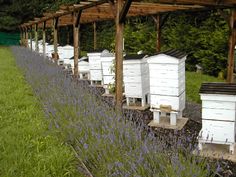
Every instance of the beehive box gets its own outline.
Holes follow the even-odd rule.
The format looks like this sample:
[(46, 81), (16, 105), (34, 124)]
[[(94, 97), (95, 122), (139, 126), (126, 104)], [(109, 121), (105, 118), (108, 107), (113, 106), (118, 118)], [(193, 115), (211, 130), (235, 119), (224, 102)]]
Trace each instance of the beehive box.
[(202, 128), (199, 134), (199, 149), (202, 150), (202, 144), (205, 143), (222, 144), (226, 144), (230, 145), (230, 150), (232, 154), (233, 152), (235, 141), (235, 136), (236, 132), (235, 128), (236, 124), (235, 125), (236, 115), (236, 84), (222, 83), (205, 83), (201, 85), (200, 93), (202, 104)]
[(109, 84), (114, 84), (115, 80), (115, 74), (113, 70), (114, 70), (113, 68), (115, 57), (115, 55), (114, 54), (109, 52), (108, 50), (104, 50), (101, 55), (102, 72), (103, 84), (104, 90), (105, 88), (105, 93), (108, 94), (109, 94), (109, 90), (108, 88)]
[(175, 50), (169, 50), (169, 51), (162, 53), (149, 57), (147, 61), (149, 66), (150, 88), (150, 93), (151, 109), (160, 109), (161, 105), (170, 106), (172, 110), (179, 112), (183, 111), (185, 107), (185, 65), (186, 55), (182, 52)]
[(90, 52), (92, 53), (87, 53), (89, 61), (90, 76), (91, 84), (93, 84), (95, 82), (102, 82), (102, 74), (101, 57), (101, 53), (103, 52)]
[(127, 103), (128, 107), (130, 103), (130, 99), (140, 98), (141, 100), (141, 106), (145, 106), (145, 105), (149, 104), (149, 76), (147, 60), (147, 55), (143, 54), (139, 54), (141, 55), (128, 55), (124, 57), (123, 66), (123, 74), (124, 80), (125, 94), (127, 101)]
[(74, 55), (74, 47), (69, 45), (64, 45), (66, 46), (62, 46), (58, 47), (59, 58), (62, 59), (69, 59), (73, 57)]

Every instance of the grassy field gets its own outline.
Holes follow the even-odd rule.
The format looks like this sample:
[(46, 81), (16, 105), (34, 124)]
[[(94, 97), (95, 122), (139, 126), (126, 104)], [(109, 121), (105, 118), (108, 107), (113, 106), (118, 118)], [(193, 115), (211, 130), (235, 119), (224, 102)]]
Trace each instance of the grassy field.
[(198, 103), (201, 103), (200, 99), (199, 90), (203, 82), (224, 82), (224, 81), (214, 77), (198, 73), (192, 72), (186, 72), (186, 90), (187, 100), (190, 101)]
[(15, 61), (9, 48), (0, 47), (0, 176), (9, 177), (44, 177), (53, 176), (57, 177), (64, 176), (76, 176), (77, 173), (76, 168), (76, 163), (74, 155), (71, 149), (56, 138), (48, 128), (48, 123), (45, 118), (44, 114), (38, 101), (34, 96), (30, 87), (25, 81), (23, 76), (19, 69), (15, 66)]

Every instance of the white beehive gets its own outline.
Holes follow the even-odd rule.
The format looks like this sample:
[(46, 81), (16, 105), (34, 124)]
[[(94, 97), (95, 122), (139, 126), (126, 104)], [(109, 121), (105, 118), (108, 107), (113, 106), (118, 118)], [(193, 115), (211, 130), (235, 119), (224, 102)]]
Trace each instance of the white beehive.
[(74, 55), (74, 47), (69, 45), (64, 45), (66, 46), (62, 46), (58, 47), (58, 50), (59, 58), (64, 60), (65, 59), (69, 59), (73, 57)]
[[(90, 70), (89, 69), (89, 64), (88, 59), (87, 57), (83, 57), (79, 59), (78, 64), (78, 68), (81, 80), (82, 79), (89, 79)], [(74, 59), (73, 57), (69, 59), (65, 59), (64, 62), (65, 65), (70, 65), (70, 66), (72, 70), (73, 73), (74, 71)]]
[(128, 107), (130, 104), (131, 100), (134, 100), (138, 98), (141, 98), (141, 106), (145, 106), (150, 103), (149, 102), (149, 76), (147, 60), (147, 55), (143, 54), (139, 54), (141, 55), (128, 55), (124, 57), (123, 66), (123, 73), (125, 90), (125, 94)]
[(202, 144), (204, 143), (225, 144), (230, 145), (230, 149), (231, 153), (234, 153), (235, 138), (236, 132), (235, 126), (236, 126), (235, 122), (236, 118), (236, 84), (222, 83), (204, 83), (201, 87), (200, 92), (202, 103), (202, 128), (199, 134), (199, 149), (202, 150)]
[(176, 125), (176, 117), (182, 117), (182, 112), (185, 107), (185, 65), (186, 55), (182, 52), (175, 50), (170, 50), (165, 52), (149, 57), (147, 62), (149, 66), (150, 86), (150, 103), (151, 109), (154, 113), (154, 118), (159, 124), (159, 118), (161, 111), (162, 113), (163, 108), (167, 108), (171, 114), (171, 125)]
[(50, 58), (52, 57), (52, 55), (53, 51), (54, 53), (54, 45), (46, 45), (46, 50), (45, 48), (46, 56)]
[(109, 52), (108, 50), (104, 50), (101, 55), (102, 72), (103, 84), (104, 90), (105, 88), (105, 93), (107, 94), (109, 93), (109, 89), (108, 88), (109, 84), (114, 84), (115, 80), (115, 74), (112, 69), (112, 68), (114, 64), (115, 56), (114, 54)]
[(92, 85), (97, 82), (102, 82), (102, 74), (101, 57), (101, 53), (103, 52), (90, 52), (92, 53), (87, 53), (89, 60), (90, 77), (91, 83)]

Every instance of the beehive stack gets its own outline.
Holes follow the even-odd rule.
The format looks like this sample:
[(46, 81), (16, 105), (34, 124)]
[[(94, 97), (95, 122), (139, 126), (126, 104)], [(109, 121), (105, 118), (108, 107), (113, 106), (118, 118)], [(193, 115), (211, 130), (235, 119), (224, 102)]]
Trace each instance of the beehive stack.
[(124, 57), (123, 66), (123, 73), (125, 90), (125, 94), (128, 107), (131, 103), (131, 101), (133, 101), (135, 105), (135, 99), (140, 98), (141, 100), (141, 106), (146, 106), (149, 102), (149, 76), (147, 60), (147, 55), (143, 54), (139, 54), (141, 55), (128, 55)]
[(182, 52), (175, 50), (171, 50), (166, 52), (155, 55), (148, 58), (149, 71), (150, 79), (150, 92), (151, 110), (154, 114), (154, 122), (155, 120), (158, 124), (160, 120), (160, 114), (165, 115), (166, 112), (170, 113), (170, 125), (176, 125), (176, 120), (178, 117), (182, 117), (182, 112), (185, 107), (185, 65), (186, 55)]
[(221, 144), (226, 144), (230, 146), (230, 151), (233, 155), (234, 152), (235, 138), (236, 131), (235, 126), (236, 126), (235, 122), (236, 118), (236, 84), (224, 83), (204, 83), (201, 87), (200, 92), (202, 103), (202, 128), (199, 135), (199, 149), (202, 150), (202, 144), (206, 143)]

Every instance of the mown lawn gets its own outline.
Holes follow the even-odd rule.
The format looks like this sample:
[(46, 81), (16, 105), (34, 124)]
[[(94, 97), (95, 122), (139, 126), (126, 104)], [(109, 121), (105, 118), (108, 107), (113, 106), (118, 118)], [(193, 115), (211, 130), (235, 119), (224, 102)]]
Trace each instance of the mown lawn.
[(207, 82), (225, 82), (225, 81), (214, 77), (198, 73), (192, 72), (186, 72), (186, 92), (187, 100), (192, 102), (201, 103), (200, 99), (199, 90), (201, 86), (202, 83)]
[(57, 138), (56, 138), (48, 128), (48, 122), (47, 122), (42, 109), (38, 101), (34, 96), (30, 87), (26, 82), (20, 70), (16, 66), (14, 58), (9, 48), (0, 47), (0, 176), (7, 177), (44, 177), (53, 176), (57, 177), (64, 176), (77, 176), (75, 156), (70, 148), (64, 144)]

